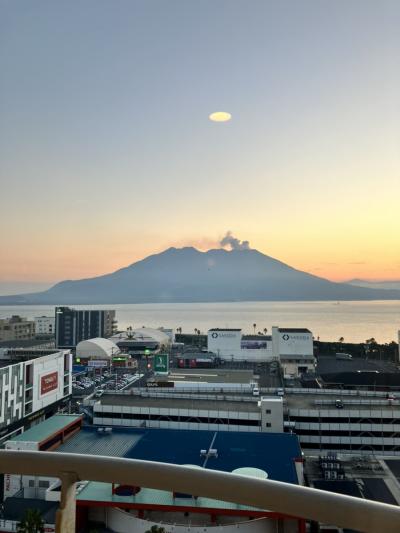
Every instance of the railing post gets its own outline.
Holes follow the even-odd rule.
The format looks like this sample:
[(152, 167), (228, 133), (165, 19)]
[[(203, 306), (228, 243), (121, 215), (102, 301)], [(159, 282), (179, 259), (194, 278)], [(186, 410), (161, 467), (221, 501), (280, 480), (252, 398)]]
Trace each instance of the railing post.
[(77, 475), (73, 472), (62, 472), (60, 476), (61, 484), (61, 497), (59, 509), (57, 510), (56, 517), (56, 533), (75, 533), (76, 515), (76, 502), (75, 498), (76, 494), (76, 483), (78, 479)]

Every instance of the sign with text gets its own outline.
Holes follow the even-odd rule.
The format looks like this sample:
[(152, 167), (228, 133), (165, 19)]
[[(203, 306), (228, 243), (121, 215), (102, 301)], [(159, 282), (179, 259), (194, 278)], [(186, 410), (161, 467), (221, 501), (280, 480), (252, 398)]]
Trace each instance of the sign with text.
[(47, 394), (57, 389), (58, 389), (58, 372), (56, 371), (51, 373), (47, 374), (41, 376), (40, 387), (40, 394), (43, 395)]
[(109, 366), (109, 362), (104, 360), (92, 360), (88, 361), (88, 367), (97, 368), (104, 368)]
[(155, 356), (154, 354), (153, 365), (153, 369), (155, 373), (163, 374), (167, 374), (169, 370), (169, 355), (167, 354), (156, 354)]
[(164, 381), (148, 381), (146, 385), (149, 388), (173, 388), (174, 386), (174, 382)]

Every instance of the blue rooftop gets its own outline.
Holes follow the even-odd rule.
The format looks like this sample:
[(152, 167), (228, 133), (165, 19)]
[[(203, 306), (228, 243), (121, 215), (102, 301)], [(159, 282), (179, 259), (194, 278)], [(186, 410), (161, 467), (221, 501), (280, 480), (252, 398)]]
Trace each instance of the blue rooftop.
[(298, 484), (294, 460), (302, 455), (297, 436), (283, 433), (221, 432), (194, 430), (171, 430), (131, 428), (113, 428), (111, 434), (99, 434), (96, 427), (83, 427), (81, 431), (60, 447), (57, 451), (83, 454), (88, 453), (156, 461), (178, 464), (188, 464), (204, 466), (205, 458), (200, 456), (200, 449), (208, 450), (211, 446), (218, 451), (218, 457), (209, 457), (206, 463), (206, 468), (229, 472), (242, 467), (251, 467), (265, 470), (269, 479)]

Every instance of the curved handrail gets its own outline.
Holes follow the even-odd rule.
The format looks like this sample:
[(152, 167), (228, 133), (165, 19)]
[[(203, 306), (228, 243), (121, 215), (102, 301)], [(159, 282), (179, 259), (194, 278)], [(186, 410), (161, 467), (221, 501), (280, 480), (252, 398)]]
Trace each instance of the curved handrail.
[(67, 474), (75, 474), (78, 480), (86, 480), (103, 482), (134, 483), (140, 486), (169, 491), (178, 491), (274, 511), (298, 518), (304, 518), (370, 533), (381, 531), (388, 533), (398, 533), (400, 529), (400, 508), (386, 504), (271, 480), (263, 480), (216, 470), (198, 469), (172, 464), (141, 460), (65, 453), (1, 450), (0, 455), (0, 472), (22, 475), (40, 475), (61, 478)]

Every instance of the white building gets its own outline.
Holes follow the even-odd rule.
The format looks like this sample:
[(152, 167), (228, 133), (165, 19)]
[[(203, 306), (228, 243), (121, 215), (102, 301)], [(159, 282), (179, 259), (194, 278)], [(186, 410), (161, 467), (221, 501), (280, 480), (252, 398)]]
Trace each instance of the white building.
[[(82, 423), (82, 416), (70, 415), (55, 415), (25, 431), (14, 437), (5, 443), (5, 449), (10, 450), (37, 451), (50, 451), (58, 447), (80, 430)], [(12, 496), (22, 490), (24, 498), (33, 498), (46, 499), (46, 493), (50, 486), (58, 480), (51, 477), (27, 475), (23, 476), (12, 474), (5, 474), (4, 481), (4, 497), (7, 498)]]
[(76, 347), (76, 357), (87, 360), (101, 360), (110, 361), (112, 357), (118, 355), (121, 351), (117, 345), (109, 339), (101, 338), (94, 338), (92, 339), (84, 340), (78, 343)]
[(35, 336), (49, 336), (55, 334), (55, 317), (40, 316), (42, 317), (35, 317), (34, 322), (35, 320)]
[(326, 389), (296, 389), (288, 388), (283, 397), (276, 394), (280, 389), (265, 391), (258, 399), (233, 392), (229, 394), (207, 393), (206, 394), (173, 392), (136, 392), (126, 396), (106, 394), (93, 405), (94, 423), (102, 426), (147, 428), (247, 432), (295, 432), (299, 438), (304, 453), (313, 455), (328, 451), (359, 454), (374, 454), (400, 456), (400, 400), (387, 400), (386, 393), (369, 391), (353, 391)]
[(313, 350), (313, 339), (312, 334), (308, 329), (302, 328), (281, 328), (274, 326), (272, 328), (272, 349), (274, 358), (279, 358), (283, 371), (285, 377), (299, 377), (301, 374), (314, 371), (316, 362)]
[(313, 371), (315, 367), (315, 360), (313, 352), (313, 340), (312, 333), (306, 328), (280, 328), (273, 326), (272, 331), (272, 336), (262, 335), (242, 335), (242, 329), (225, 329), (213, 328), (208, 331), (208, 351), (216, 354), (219, 358), (229, 361), (262, 362), (274, 360), (280, 360), (285, 374), (289, 377), (297, 377), (303, 373)]
[(56, 412), (60, 407), (64, 407), (68, 401), (72, 392), (72, 367), (71, 352), (62, 350), (40, 357), (12, 364), (3, 360), (0, 370), (0, 441), (4, 441), (9, 435), (14, 434)]
[(400, 455), (400, 401), (388, 399), (386, 392), (322, 389), (286, 389), (285, 425), (298, 435), (303, 451), (309, 454), (317, 454), (323, 451), (360, 454)]
[(225, 329), (213, 328), (208, 331), (208, 351), (216, 354), (221, 359), (229, 361), (253, 361), (255, 362), (272, 360), (273, 356), (272, 345), (272, 337), (264, 335), (242, 335), (242, 329)]
[(246, 402), (240, 397), (229, 396), (224, 400), (216, 395), (209, 394), (205, 395), (197, 394), (188, 395), (171, 393), (153, 393), (137, 394), (122, 397), (117, 395), (106, 394), (93, 405), (94, 418), (93, 423), (99, 425), (112, 426), (143, 427), (165, 429), (184, 429), (245, 432), (267, 432), (278, 433), (283, 432), (283, 399), (277, 396), (273, 397), (249, 398)]

